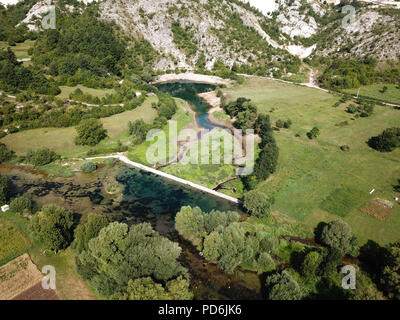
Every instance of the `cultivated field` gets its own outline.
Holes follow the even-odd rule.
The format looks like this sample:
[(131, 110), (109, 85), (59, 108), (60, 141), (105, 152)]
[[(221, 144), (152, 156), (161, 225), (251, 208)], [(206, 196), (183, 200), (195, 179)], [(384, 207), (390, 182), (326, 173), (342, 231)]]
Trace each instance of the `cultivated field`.
[(8, 300), (13, 298), (17, 296), (33, 286), (42, 280), (43, 276), (37, 268), (32, 262), (28, 254), (24, 254), (0, 268), (0, 300)]
[[(18, 154), (24, 154), (30, 149), (37, 149), (46, 147), (60, 154), (65, 157), (82, 157), (91, 148), (86, 146), (75, 146), (74, 139), (76, 135), (76, 131), (74, 127), (68, 128), (43, 128), (19, 132), (15, 134), (8, 135), (1, 140), (4, 143)], [(133, 110), (129, 111), (106, 118), (101, 119), (105, 127), (108, 131), (109, 137), (100, 143), (96, 148), (110, 147), (116, 144), (118, 140), (125, 144), (130, 143), (130, 138), (127, 133), (128, 126), (128, 122), (142, 119), (149, 124), (156, 116), (156, 112), (151, 106), (152, 102), (157, 102), (157, 97), (149, 97), (142, 105)]]
[[(400, 239), (400, 204), (395, 204), (388, 217), (383, 221), (361, 211), (360, 208), (377, 198), (388, 200), (394, 203), (394, 194), (393, 186), (400, 176), (400, 150), (398, 149), (391, 153), (380, 153), (368, 147), (366, 141), (372, 136), (380, 133), (386, 128), (400, 125), (400, 111), (389, 107), (376, 106), (372, 117), (352, 120), (352, 116), (344, 111), (344, 105), (337, 108), (331, 107), (340, 97), (314, 89), (257, 78), (249, 79), (242, 85), (225, 90), (231, 100), (242, 96), (252, 99), (258, 106), (259, 112), (268, 113), (273, 123), (278, 119), (294, 121), (291, 129), (282, 129), (275, 134), (280, 150), (280, 157), (277, 173), (259, 187), (263, 191), (274, 195), (276, 201), (273, 209), (313, 226), (320, 222), (340, 218), (350, 223), (361, 243), (370, 238), (383, 244)], [(306, 137), (306, 133), (315, 126), (321, 130), (320, 138), (311, 141)], [(343, 144), (350, 147), (350, 152), (343, 152), (340, 148)], [(377, 189), (372, 195), (369, 194), (372, 189)]]
[(1, 217), (1, 212), (0, 215), (0, 266), (6, 263), (20, 255), (27, 250), (28, 241), (19, 231), (14, 225), (5, 219)]
[[(392, 84), (375, 84), (361, 87), (360, 92), (360, 96), (368, 97), (384, 101), (395, 104), (400, 104), (400, 86)], [(356, 95), (357, 95), (359, 89), (348, 89), (342, 91)], [(385, 86), (388, 88), (386, 92), (381, 91)]]

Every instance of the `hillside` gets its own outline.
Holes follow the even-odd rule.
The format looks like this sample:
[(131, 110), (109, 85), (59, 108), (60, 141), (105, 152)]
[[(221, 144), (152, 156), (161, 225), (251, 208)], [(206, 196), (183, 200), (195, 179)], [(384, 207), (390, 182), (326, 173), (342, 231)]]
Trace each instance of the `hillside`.
[[(335, 5), (336, 1), (300, 0), (285, 1), (281, 0), (270, 1), (268, 6), (253, 7), (247, 2), (240, 0), (162, 0), (157, 2), (157, 7), (152, 0), (103, 0), (97, 1), (67, 0), (57, 3), (57, 19), (64, 20), (66, 16), (80, 15), (90, 10), (90, 16), (119, 27), (114, 29), (116, 37), (127, 40), (127, 48), (139, 52), (142, 63), (135, 65), (136, 69), (146, 66), (156, 71), (178, 71), (186, 70), (204, 72), (208, 70), (219, 70), (221, 74), (228, 74), (230, 69), (237, 72), (278, 77), (299, 72), (302, 59), (318, 68), (329, 63), (325, 60), (372, 57), (380, 61), (380, 66), (385, 68), (385, 62), (398, 61), (400, 52), (399, 29), (400, 11), (387, 5), (378, 5), (376, 1), (360, 2), (351, 2), (356, 11), (355, 22), (345, 27), (341, 26), (347, 13), (342, 13), (342, 7), (348, 3)], [(41, 30), (40, 23), (41, 17), (47, 13), (50, 1), (23, 0), (15, 6), (8, 6), (2, 15), (7, 17), (0, 25), (0, 41), (10, 41), (21, 42), (24, 31), (28, 40), (37, 31)], [(131, 55), (126, 58), (134, 61), (136, 57)]]

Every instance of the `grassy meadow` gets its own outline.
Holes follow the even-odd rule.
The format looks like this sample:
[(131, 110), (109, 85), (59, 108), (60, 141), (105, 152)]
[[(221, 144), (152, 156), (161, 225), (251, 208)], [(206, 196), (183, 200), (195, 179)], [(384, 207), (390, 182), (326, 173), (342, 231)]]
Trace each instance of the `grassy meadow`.
[[(82, 279), (76, 272), (75, 263), (75, 252), (70, 248), (61, 251), (56, 255), (52, 253), (44, 253), (40, 243), (34, 239), (30, 226), (30, 222), (18, 215), (8, 212), (2, 214), (0, 221), (0, 243), (2, 248), (4, 244), (1, 235), (3, 234), (1, 225), (6, 225), (13, 230), (12, 235), (8, 236), (7, 241), (14, 245), (19, 244), (22, 249), (14, 249), (15, 255), (10, 257), (9, 261), (27, 251), (33, 263), (41, 270), (44, 265), (51, 265), (56, 268), (57, 276), (56, 291), (59, 297), (64, 300), (91, 300), (99, 298)], [(0, 261), (0, 265), (5, 264)]]
[(95, 147), (81, 146), (74, 145), (74, 139), (76, 135), (76, 131), (74, 127), (62, 128), (45, 128), (23, 131), (14, 134), (8, 135), (1, 140), (4, 143), (18, 154), (24, 154), (30, 149), (37, 149), (46, 147), (60, 154), (64, 157), (84, 157), (87, 151), (91, 149), (111, 147), (116, 145), (118, 140), (125, 145), (132, 143), (127, 131), (128, 127), (128, 122), (143, 119), (146, 123), (151, 123), (158, 113), (151, 106), (152, 102), (157, 102), (157, 97), (153, 96), (146, 99), (142, 105), (132, 110), (117, 114), (110, 117), (101, 119), (108, 132), (109, 137)]
[[(361, 244), (370, 238), (383, 244), (400, 239), (400, 208), (398, 203), (394, 205), (390, 215), (384, 222), (360, 211), (361, 207), (376, 198), (385, 199), (394, 203), (394, 194), (393, 186), (400, 176), (400, 149), (395, 150), (391, 153), (381, 153), (369, 148), (366, 142), (371, 136), (379, 134), (387, 127), (397, 126), (400, 122), (400, 111), (386, 106), (376, 106), (372, 117), (352, 120), (352, 116), (344, 111), (345, 106), (331, 107), (340, 98), (319, 90), (257, 78), (250, 78), (242, 85), (226, 89), (229, 99), (235, 99), (242, 96), (252, 99), (258, 107), (260, 113), (269, 113), (272, 123), (280, 119), (290, 119), (294, 122), (290, 129), (282, 129), (275, 134), (280, 150), (280, 157), (277, 172), (270, 179), (259, 186), (260, 190), (269, 194), (273, 194), (276, 200), (273, 209), (312, 226), (316, 226), (319, 222), (341, 218), (350, 223)], [(305, 134), (315, 126), (321, 130), (321, 135), (315, 140), (309, 140)], [(350, 152), (343, 152), (340, 148), (343, 144), (350, 147)], [(372, 195), (369, 194), (372, 189), (377, 189)]]
[[(380, 100), (385, 101), (389, 103), (396, 104), (400, 104), (400, 86), (392, 84), (372, 84), (374, 85), (362, 86), (359, 93), (361, 97), (362, 96)], [(350, 94), (357, 95), (359, 89), (356, 88), (352, 89), (347, 89), (342, 91)], [(388, 88), (386, 92), (381, 91), (385, 85)]]
[[(177, 130), (178, 132), (184, 128), (188, 128), (191, 127), (195, 130), (195, 115), (193, 111), (187, 106), (185, 101), (177, 98), (175, 98), (177, 105), (177, 111), (172, 120), (177, 122)], [(133, 146), (133, 147), (128, 153), (128, 158), (133, 161), (141, 163), (146, 165), (150, 165), (146, 158), (146, 154), (149, 147), (155, 143), (155, 141), (146, 141), (141, 144)], [(173, 145), (170, 151), (169, 136), (169, 123), (162, 129), (166, 136), (167, 140), (166, 146), (166, 150), (162, 150), (164, 151), (168, 158), (170, 153), (176, 155), (177, 150)], [(157, 159), (159, 161), (165, 160), (164, 156), (160, 155)]]
[(27, 250), (28, 245), (28, 241), (14, 225), (6, 219), (0, 215), (0, 266), (5, 264), (22, 254)]
[(21, 59), (30, 58), (30, 56), (28, 53), (28, 49), (34, 46), (35, 41), (31, 40), (26, 40), (25, 42), (21, 43), (16, 43), (16, 45), (14, 46), (9, 46), (8, 42), (0, 41), (0, 49), (10, 47), (16, 56), (17, 59)]
[(111, 94), (115, 93), (115, 89), (95, 89), (86, 87), (82, 85), (78, 85), (73, 87), (65, 86), (60, 86), (61, 93), (57, 96), (58, 98), (63, 99), (69, 99), (70, 94), (74, 92), (75, 90), (79, 88), (84, 94), (89, 94), (93, 96), (94, 97), (102, 98), (106, 96), (107, 94)]

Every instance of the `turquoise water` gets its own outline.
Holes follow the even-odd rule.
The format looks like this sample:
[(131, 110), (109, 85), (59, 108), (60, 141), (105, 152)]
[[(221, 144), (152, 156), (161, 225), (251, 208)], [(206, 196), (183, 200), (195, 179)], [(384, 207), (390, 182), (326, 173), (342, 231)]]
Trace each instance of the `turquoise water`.
[(215, 128), (224, 128), (226, 127), (216, 124), (212, 123), (209, 119), (208, 111), (210, 110), (211, 106), (209, 105), (203, 100), (196, 95), (198, 94), (216, 90), (216, 86), (211, 84), (198, 83), (186, 81), (180, 81), (178, 82), (172, 82), (164, 83), (156, 85), (156, 86), (160, 91), (169, 93), (171, 96), (175, 97), (180, 98), (189, 102), (193, 109), (196, 113), (196, 117), (198, 125), (203, 129), (211, 130)]
[(204, 211), (208, 212), (214, 209), (222, 211), (232, 210), (239, 211), (238, 206), (225, 200), (200, 191), (192, 188), (137, 169), (125, 167), (121, 167), (115, 179), (120, 183), (124, 185), (124, 196), (136, 201), (146, 208), (146, 211), (153, 213), (157, 215), (170, 214), (174, 215), (184, 206), (200, 207)]

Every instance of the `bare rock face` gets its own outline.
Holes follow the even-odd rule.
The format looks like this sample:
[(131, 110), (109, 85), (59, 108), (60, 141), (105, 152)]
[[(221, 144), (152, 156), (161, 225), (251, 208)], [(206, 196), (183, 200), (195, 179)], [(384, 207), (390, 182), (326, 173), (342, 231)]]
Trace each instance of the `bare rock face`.
[[(159, 54), (154, 66), (155, 70), (173, 70), (177, 68), (193, 71), (201, 57), (206, 69), (210, 70), (218, 60), (228, 67), (244, 64), (250, 65), (255, 61), (261, 61), (265, 64), (270, 64), (268, 72), (274, 71), (276, 61), (290, 61), (293, 57), (312, 58), (316, 56), (355, 57), (370, 55), (380, 60), (398, 60), (400, 53), (400, 16), (392, 3), (399, 7), (398, 3), (391, 1), (364, 1), (362, 5), (357, 7), (355, 23), (342, 27), (342, 16), (338, 15), (340, 7), (336, 6), (338, 1), (304, 0), (270, 0), (266, 2), (252, 1), (258, 8), (250, 7), (246, 0), (79, 0), (74, 6), (66, 5), (59, 9), (77, 13), (92, 2), (98, 2), (100, 18), (106, 21), (114, 21), (122, 30), (133, 38), (145, 38)], [(40, 0), (33, 4), (22, 23), (27, 24), (30, 29), (40, 30), (40, 19), (49, 9), (50, 0)], [(245, 44), (247, 31), (258, 36), (257, 41), (250, 46)], [(231, 36), (232, 27), (241, 29), (242, 40)], [(335, 19), (325, 19), (333, 15)], [(366, 2), (374, 3), (369, 6)]]

